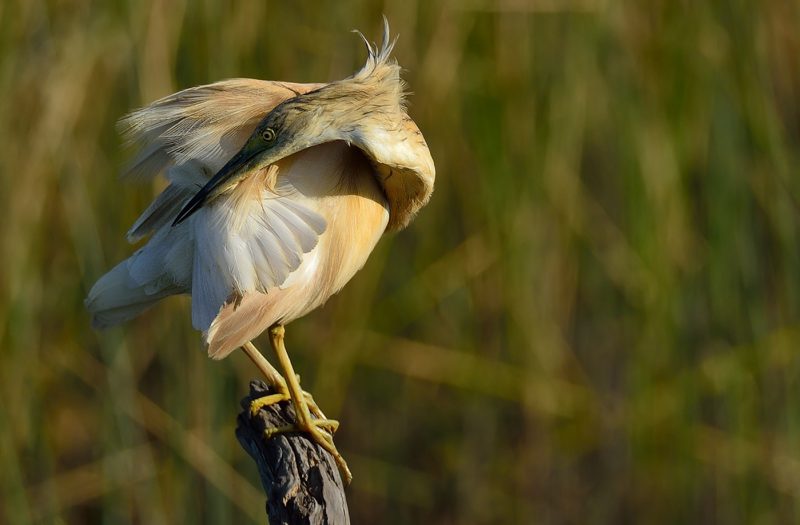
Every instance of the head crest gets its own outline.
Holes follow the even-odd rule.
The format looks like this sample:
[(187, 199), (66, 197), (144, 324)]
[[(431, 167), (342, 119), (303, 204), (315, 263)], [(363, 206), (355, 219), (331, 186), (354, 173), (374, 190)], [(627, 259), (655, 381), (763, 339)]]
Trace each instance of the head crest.
[(356, 78), (368, 76), (378, 68), (396, 66), (396, 62), (390, 62), (390, 55), (398, 38), (396, 37), (390, 40), (390, 32), (387, 18), (384, 15), (383, 20), (384, 24), (382, 42), (380, 47), (375, 43), (368, 40), (360, 30), (353, 30), (353, 32), (359, 35), (366, 46), (368, 53), (367, 61), (360, 71), (359, 71), (351, 78)]
[(381, 45), (371, 42), (359, 30), (352, 30), (359, 35), (365, 44), (368, 52), (368, 56), (366, 62), (362, 68), (346, 80), (365, 84), (396, 100), (399, 107), (404, 108), (405, 96), (405, 84), (400, 77), (400, 67), (395, 60), (390, 57), (398, 37), (390, 38), (390, 32), (387, 18), (383, 16), (383, 36)]

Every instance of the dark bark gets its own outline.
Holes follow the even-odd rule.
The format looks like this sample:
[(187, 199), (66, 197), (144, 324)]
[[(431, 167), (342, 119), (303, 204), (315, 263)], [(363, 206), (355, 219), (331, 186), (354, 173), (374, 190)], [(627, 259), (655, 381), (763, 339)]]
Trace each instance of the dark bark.
[(250, 385), (250, 395), (242, 400), (243, 411), (238, 416), (236, 434), (240, 443), (256, 463), (267, 498), (267, 514), (271, 525), (288, 524), (341, 525), (350, 523), (347, 505), (340, 475), (333, 457), (301, 433), (294, 432), (278, 434), (269, 439), (265, 439), (265, 429), (285, 426), (295, 423), (295, 412), (290, 402), (283, 402), (262, 408), (254, 417), (249, 416), (251, 400), (273, 393), (262, 381), (252, 381)]

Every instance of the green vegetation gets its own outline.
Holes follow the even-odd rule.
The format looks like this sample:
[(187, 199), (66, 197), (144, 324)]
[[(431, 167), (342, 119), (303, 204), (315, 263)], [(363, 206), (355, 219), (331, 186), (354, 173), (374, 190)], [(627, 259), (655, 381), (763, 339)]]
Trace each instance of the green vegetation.
[(132, 251), (123, 234), (157, 188), (122, 184), (116, 177), (128, 156), (114, 126), (122, 114), (178, 89), (235, 76), (301, 81), (334, 80), (359, 68), (366, 54), (352, 27), (378, 39), (382, 12), (401, 36), (395, 51), (413, 93), (410, 110), (429, 142), (439, 173), (434, 198), (408, 230), (384, 240), (363, 271), (325, 308), (288, 326), (288, 347), (304, 383), (327, 413), (343, 421), (336, 441), (356, 475), (349, 496), (354, 523), (504, 524), (509, 523), (797, 523), (800, 515), (800, 9), (796, 2), (606, 2), (602, 0), (519, 0), (331, 2), (196, 1), (113, 2), (4, 0), (0, 5), (0, 203), (4, 214), (0, 234), (0, 523), (263, 523), (263, 501), (255, 469), (234, 438), (235, 414), (254, 371), (243, 354), (212, 363), (190, 325), (187, 300), (173, 298), (124, 328), (94, 334), (81, 301), (96, 278)]

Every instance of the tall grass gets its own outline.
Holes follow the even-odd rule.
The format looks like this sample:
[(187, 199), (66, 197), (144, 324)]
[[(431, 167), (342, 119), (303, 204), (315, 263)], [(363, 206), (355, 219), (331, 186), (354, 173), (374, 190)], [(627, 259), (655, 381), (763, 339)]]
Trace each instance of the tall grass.
[(800, 6), (775, 0), (724, 3), (484, 0), (302, 3), (252, 0), (111, 2), (7, 0), (0, 5), (0, 185), (2, 266), (0, 292), (0, 523), (263, 523), (263, 503), (255, 470), (232, 436), (239, 401), (256, 372), (240, 354), (220, 363), (208, 360), (189, 322), (187, 300), (172, 299), (122, 329), (93, 333), (81, 302), (93, 280), (132, 251), (122, 234), (158, 188), (123, 185), (115, 176), (127, 157), (114, 128), (118, 117), (176, 89), (236, 76), (303, 81), (333, 80), (351, 74), (365, 58), (352, 27), (378, 38), (381, 12), (401, 36), (395, 51), (413, 92), (410, 110), (429, 142), (439, 173), (434, 198), (408, 230), (384, 239), (364, 270), (325, 308), (288, 326), (288, 347), (305, 384), (327, 413), (343, 421), (336, 440), (356, 475), (349, 496), (354, 523), (794, 523), (800, 519), (800, 104)]

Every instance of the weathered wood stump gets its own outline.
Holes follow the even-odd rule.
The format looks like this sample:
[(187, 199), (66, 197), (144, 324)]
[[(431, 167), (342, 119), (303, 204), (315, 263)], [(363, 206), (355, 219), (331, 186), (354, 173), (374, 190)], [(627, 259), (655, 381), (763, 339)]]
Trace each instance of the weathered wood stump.
[(286, 524), (291, 525), (341, 525), (350, 523), (347, 505), (341, 478), (333, 457), (301, 433), (281, 433), (265, 439), (265, 431), (270, 428), (284, 427), (295, 422), (294, 408), (290, 402), (284, 402), (262, 408), (254, 417), (250, 416), (250, 404), (252, 400), (274, 392), (261, 381), (251, 381), (250, 394), (241, 401), (243, 411), (238, 415), (236, 435), (240, 443), (256, 463), (267, 498), (266, 509), (270, 525)]

